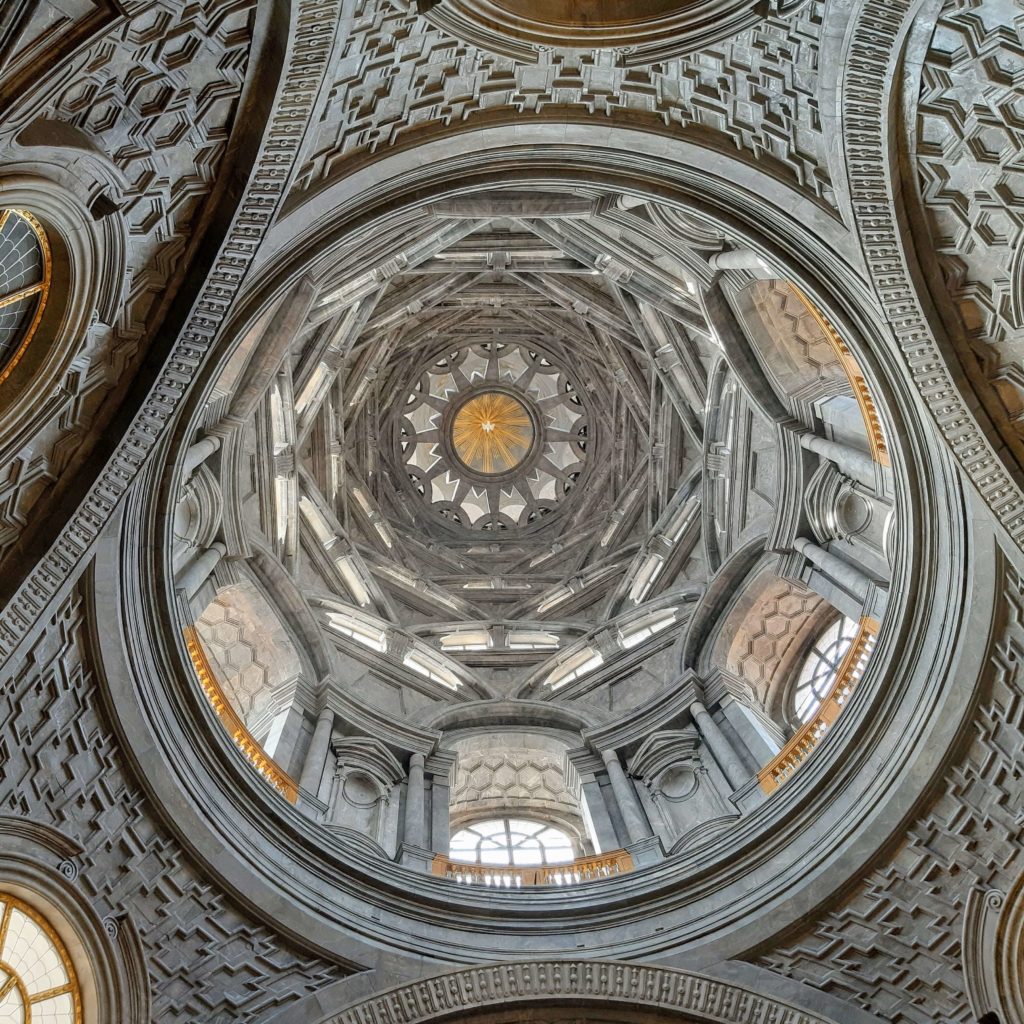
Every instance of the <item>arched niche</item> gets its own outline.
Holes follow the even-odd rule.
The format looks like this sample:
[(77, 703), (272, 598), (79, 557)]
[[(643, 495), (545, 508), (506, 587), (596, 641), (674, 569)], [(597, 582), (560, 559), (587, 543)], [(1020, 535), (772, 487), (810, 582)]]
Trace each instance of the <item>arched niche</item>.
[(459, 829), (487, 819), (518, 818), (547, 823), (568, 833), (574, 840), (574, 856), (583, 856), (593, 852), (585, 821), (581, 783), (576, 770), (566, 756), (569, 750), (581, 743), (579, 735), (560, 735), (554, 730), (535, 731), (518, 729), (468, 729), (445, 732), (442, 744), (456, 755), (450, 799), (450, 827), (453, 834)]
[(752, 280), (734, 296), (735, 305), (747, 330), (763, 374), (789, 413), (806, 426), (813, 427), (817, 421), (825, 420), (836, 423), (836, 436), (867, 450), (867, 441), (854, 390), (835, 342), (800, 290), (788, 281), (776, 278)]
[(286, 773), (301, 770), (301, 756), (308, 742), (313, 723), (305, 721), (304, 703), (308, 703), (316, 680), (307, 656), (293, 634), (289, 623), (278, 607), (273, 595), (243, 562), (231, 565), (231, 581), (222, 586), (206, 585), (199, 593), (200, 600), (193, 602), (194, 628), (222, 692), (253, 737)]
[[(46, 935), (53, 947), (47, 958), (51, 965), (62, 960), (78, 992), (72, 1024), (103, 1024), (116, 1020), (131, 1024), (146, 1024), (151, 1019), (148, 975), (142, 945), (133, 923), (127, 916), (100, 917), (78, 884), (81, 848), (54, 828), (21, 818), (0, 816), (0, 904), (19, 905), (22, 912), (33, 919), (35, 928)], [(63, 1021), (67, 1015), (41, 1019)]]
[(60, 181), (43, 175), (32, 165), (23, 170), (15, 163), (0, 178), (3, 207), (28, 212), (39, 223), (48, 240), (52, 270), (47, 301), (32, 341), (0, 387), (0, 451), (6, 463), (52, 416), (57, 402), (61, 401), (58, 388), (74, 359), (91, 346), (97, 345), (116, 318), (126, 281), (126, 238), (123, 224), (118, 216), (95, 217), (78, 193)]

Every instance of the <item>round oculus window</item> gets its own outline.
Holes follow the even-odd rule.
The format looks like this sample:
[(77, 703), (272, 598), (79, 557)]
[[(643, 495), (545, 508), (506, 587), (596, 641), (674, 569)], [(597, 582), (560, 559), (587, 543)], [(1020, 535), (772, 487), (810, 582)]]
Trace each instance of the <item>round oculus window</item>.
[(503, 474), (515, 469), (523, 462), (532, 447), (534, 436), (533, 422), (523, 403), (505, 392), (488, 391), (469, 398), (456, 413), (451, 424), (451, 440), (452, 448), (460, 462), (469, 470), (485, 475)]

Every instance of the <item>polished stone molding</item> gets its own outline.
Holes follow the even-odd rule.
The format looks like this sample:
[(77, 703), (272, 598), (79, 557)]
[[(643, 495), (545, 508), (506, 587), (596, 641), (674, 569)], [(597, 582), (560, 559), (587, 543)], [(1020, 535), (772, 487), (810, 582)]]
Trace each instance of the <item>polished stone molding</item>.
[(701, 1024), (846, 1024), (839, 1020), (809, 1011), (734, 983), (687, 972), (648, 966), (589, 960), (508, 963), (469, 968), (406, 985), (357, 1004), (323, 1019), (319, 1024), (425, 1024), (456, 1013), (466, 1013), (491, 1007), (565, 1007), (589, 1005), (607, 1009), (637, 1007), (680, 1014)]

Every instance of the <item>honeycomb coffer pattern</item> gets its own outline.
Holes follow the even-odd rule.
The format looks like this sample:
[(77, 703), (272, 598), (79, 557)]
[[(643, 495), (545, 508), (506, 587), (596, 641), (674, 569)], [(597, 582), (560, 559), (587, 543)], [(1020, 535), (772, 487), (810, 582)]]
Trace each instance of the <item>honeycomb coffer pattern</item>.
[(266, 1019), (286, 1004), (345, 976), (340, 968), (291, 950), (282, 938), (238, 910), (222, 891), (205, 879), (177, 842), (154, 817), (150, 806), (127, 772), (112, 731), (100, 710), (98, 689), (85, 644), (86, 627), (81, 597), (76, 593), (60, 607), (14, 677), (0, 685), (0, 763), (0, 805), (4, 813), (46, 823), (83, 846), (76, 886), (101, 920), (129, 916), (140, 936), (148, 967), (153, 1019), (165, 1024), (249, 1024)]
[(889, 862), (871, 872), (845, 904), (818, 919), (810, 931), (759, 960), (765, 966), (865, 1008), (893, 1024), (974, 1024), (975, 1018), (969, 1004), (961, 960), (961, 943), (965, 902), (972, 889), (1008, 891), (1024, 869), (1024, 821), (1019, 798), (1024, 771), (1024, 588), (1020, 579), (1012, 574), (1005, 584), (1004, 601), (1007, 627), (994, 646), (988, 670), (991, 676), (974, 717), (965, 754), (947, 774), (937, 800), (914, 822)]

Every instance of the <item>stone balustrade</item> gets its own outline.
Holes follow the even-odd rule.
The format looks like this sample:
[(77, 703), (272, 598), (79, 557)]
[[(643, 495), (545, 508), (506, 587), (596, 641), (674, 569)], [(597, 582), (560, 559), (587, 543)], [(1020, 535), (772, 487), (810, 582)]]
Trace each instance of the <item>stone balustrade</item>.
[(603, 854), (578, 859), (564, 864), (526, 867), (494, 866), (455, 861), (444, 855), (435, 856), (432, 867), (432, 875), (447, 878), (462, 884), (480, 885), (492, 888), (515, 889), (532, 886), (569, 886), (588, 881), (606, 878), (633, 871), (633, 860), (629, 853), (622, 849)]
[(298, 795), (298, 784), (268, 756), (231, 705), (218, 682), (194, 627), (186, 627), (184, 631), (187, 650), (203, 691), (221, 722), (236, 745), (258, 774), (291, 803), (296, 803)]
[(793, 736), (779, 753), (757, 774), (760, 784), (765, 793), (772, 793), (791, 777), (806, 760), (821, 741), (845, 706), (856, 685), (860, 681), (874, 646), (879, 626), (876, 620), (866, 617), (861, 620), (858, 632), (840, 663), (833, 686), (813, 716)]

